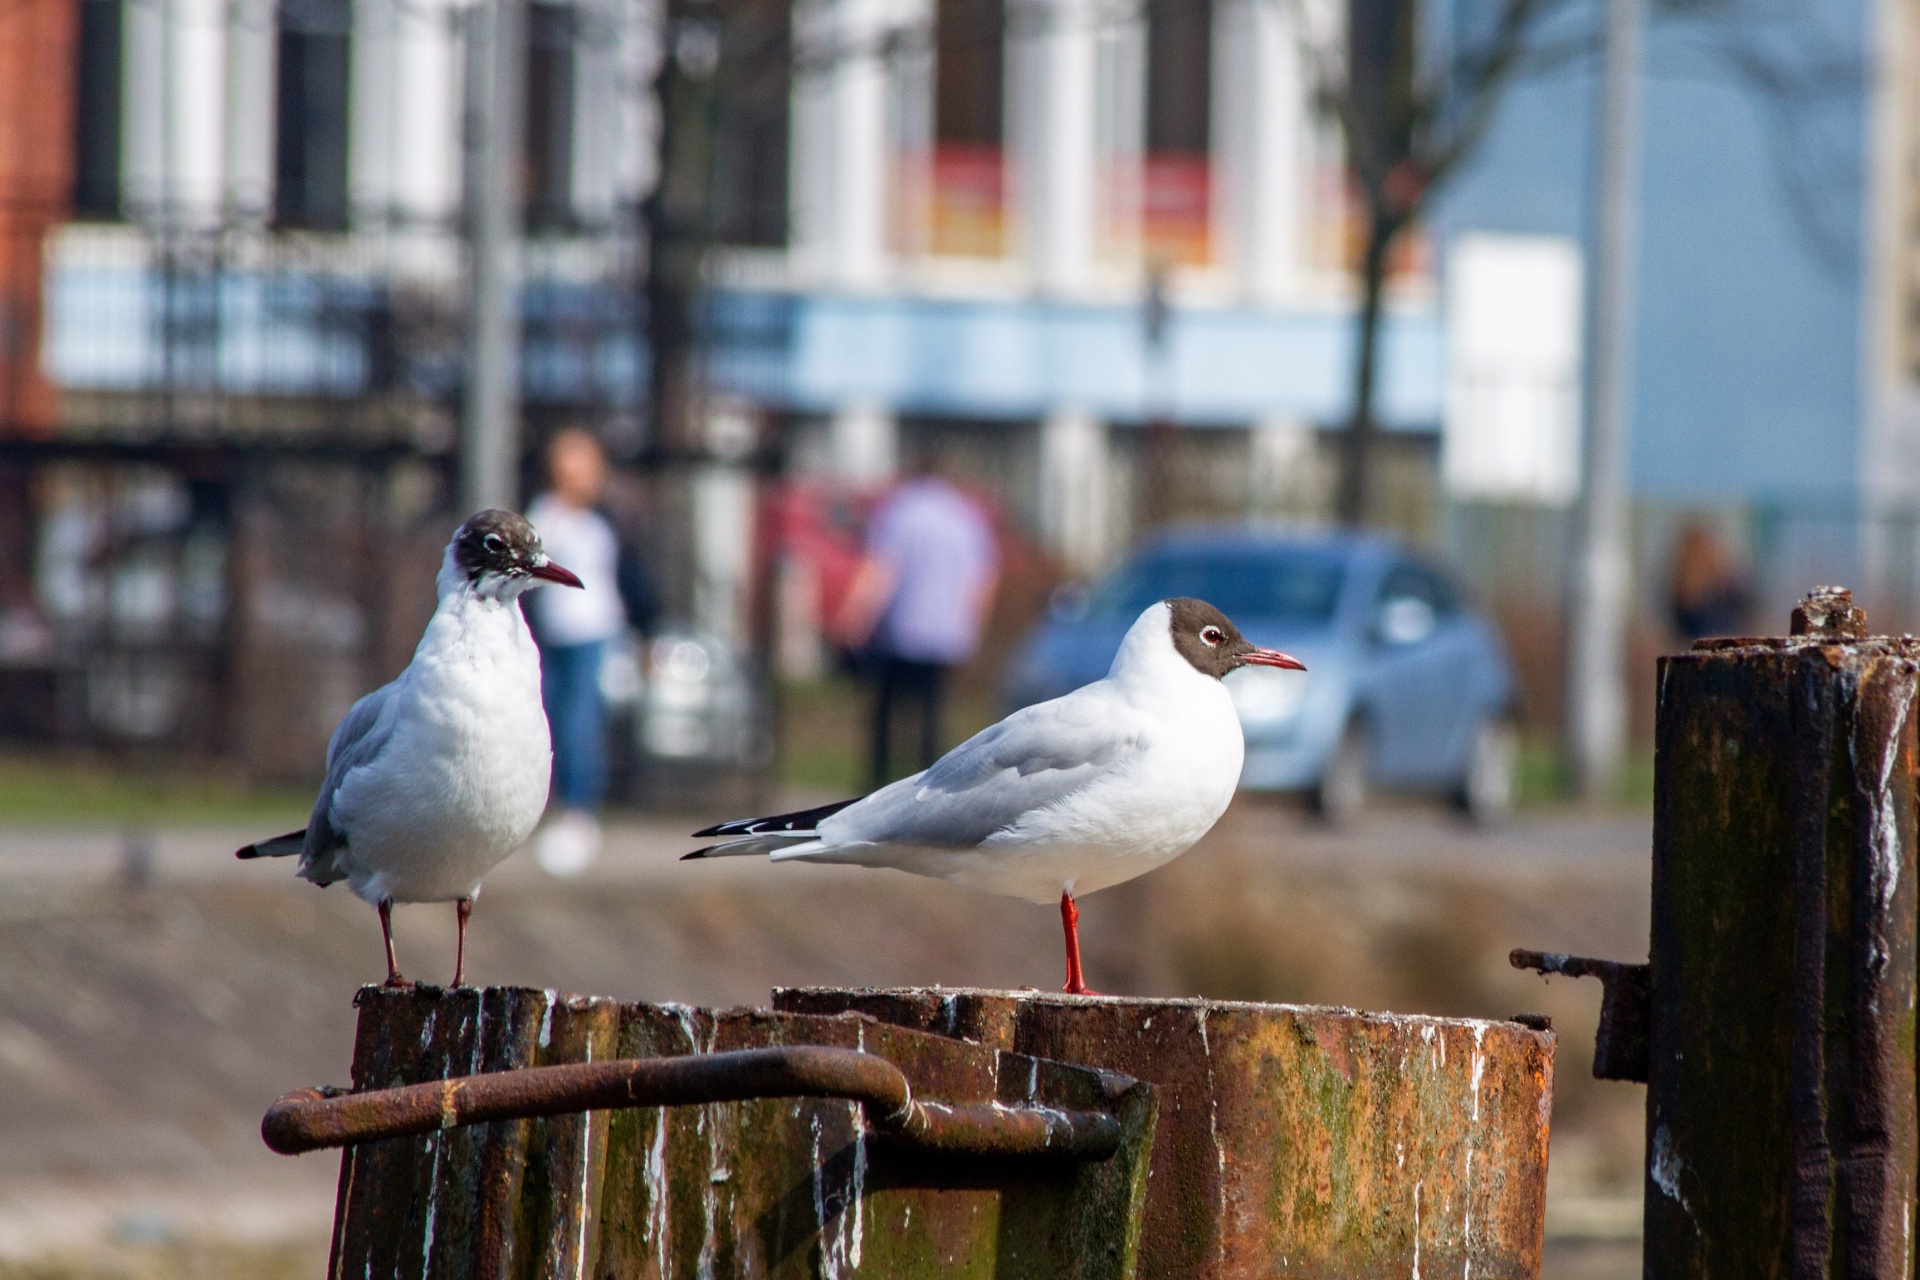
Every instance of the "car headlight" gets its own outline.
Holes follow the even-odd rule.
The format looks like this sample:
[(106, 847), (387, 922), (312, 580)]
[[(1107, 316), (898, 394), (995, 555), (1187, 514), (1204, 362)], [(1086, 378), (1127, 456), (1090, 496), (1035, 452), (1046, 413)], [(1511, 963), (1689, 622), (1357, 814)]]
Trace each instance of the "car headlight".
[(1224, 680), (1240, 718), (1249, 723), (1266, 723), (1290, 719), (1298, 713), (1306, 695), (1308, 678), (1306, 672), (1269, 668), (1243, 667), (1229, 674)]

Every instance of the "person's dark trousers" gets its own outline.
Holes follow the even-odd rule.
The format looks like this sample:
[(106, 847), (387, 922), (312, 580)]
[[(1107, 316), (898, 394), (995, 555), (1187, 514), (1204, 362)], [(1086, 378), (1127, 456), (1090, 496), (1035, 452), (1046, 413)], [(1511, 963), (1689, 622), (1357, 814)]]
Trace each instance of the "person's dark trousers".
[(871, 673), (876, 685), (871, 745), (871, 786), (876, 789), (891, 781), (891, 731), (897, 703), (916, 707), (919, 723), (920, 770), (932, 765), (939, 755), (941, 711), (946, 666), (878, 654), (871, 658)]
[(542, 693), (550, 727), (554, 761), (553, 798), (564, 807), (592, 812), (600, 807), (607, 785), (607, 715), (598, 680), (605, 644), (599, 641), (573, 645), (547, 645), (541, 647)]

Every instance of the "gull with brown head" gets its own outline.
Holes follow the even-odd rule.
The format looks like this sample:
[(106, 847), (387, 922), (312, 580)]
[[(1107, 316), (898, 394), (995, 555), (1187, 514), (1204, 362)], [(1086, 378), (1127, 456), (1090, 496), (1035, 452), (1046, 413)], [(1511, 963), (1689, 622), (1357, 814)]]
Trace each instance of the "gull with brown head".
[(720, 824), (694, 834), (719, 840), (686, 858), (768, 854), (771, 859), (886, 867), (1038, 902), (1059, 901), (1067, 952), (1066, 992), (1087, 995), (1077, 938), (1077, 897), (1140, 876), (1188, 850), (1223, 814), (1238, 783), (1245, 751), (1241, 724), (1221, 677), (1249, 665), (1305, 670), (1291, 655), (1252, 645), (1226, 616), (1205, 601), (1181, 597), (1153, 604), (1132, 624), (1105, 678), (1050, 701), (1023, 708), (960, 745), (926, 770), (860, 798), (801, 812)]

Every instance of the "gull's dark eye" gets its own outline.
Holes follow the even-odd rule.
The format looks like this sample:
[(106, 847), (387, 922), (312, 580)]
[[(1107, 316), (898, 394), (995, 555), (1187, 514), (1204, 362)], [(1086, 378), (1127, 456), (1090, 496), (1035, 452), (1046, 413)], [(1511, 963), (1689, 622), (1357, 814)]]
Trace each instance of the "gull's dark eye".
[(1200, 637), (1204, 643), (1210, 647), (1217, 647), (1225, 640), (1224, 632), (1217, 626), (1210, 625), (1203, 628), (1200, 633)]
[(504, 553), (506, 546), (505, 540), (499, 535), (490, 533), (483, 540), (483, 545), (490, 554), (497, 555)]

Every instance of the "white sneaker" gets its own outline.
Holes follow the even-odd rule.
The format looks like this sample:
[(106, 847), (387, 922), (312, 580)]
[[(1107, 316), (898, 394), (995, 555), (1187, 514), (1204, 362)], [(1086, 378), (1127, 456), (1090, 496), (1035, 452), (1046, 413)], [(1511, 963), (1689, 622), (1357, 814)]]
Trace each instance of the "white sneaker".
[(602, 841), (601, 827), (596, 817), (588, 811), (568, 809), (562, 811), (543, 828), (535, 842), (535, 860), (543, 871), (556, 878), (567, 879), (578, 877), (598, 858)]

